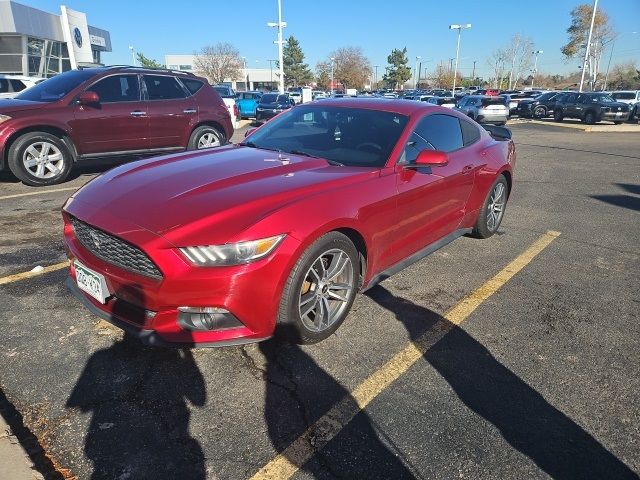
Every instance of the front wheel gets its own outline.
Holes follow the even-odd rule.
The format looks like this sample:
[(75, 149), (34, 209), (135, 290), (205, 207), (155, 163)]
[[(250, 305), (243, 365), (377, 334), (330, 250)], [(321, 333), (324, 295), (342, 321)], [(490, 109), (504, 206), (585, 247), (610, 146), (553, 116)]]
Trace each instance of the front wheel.
[(31, 132), (18, 137), (10, 146), (8, 154), (8, 165), (13, 174), (24, 183), (31, 186), (46, 186), (63, 182), (68, 176), (72, 168), (73, 158), (67, 146), (62, 139), (47, 132)]
[(546, 117), (546, 109), (543, 107), (542, 107), (539, 106), (534, 109), (533, 116), (536, 119), (541, 119), (545, 117)]
[(224, 135), (217, 129), (207, 125), (197, 127), (192, 133), (188, 145), (188, 149), (192, 150), (210, 148), (220, 146), (224, 144)]
[(595, 124), (597, 120), (596, 117), (595, 113), (592, 111), (587, 111), (583, 119), (585, 124), (591, 125)]
[(329, 232), (321, 237), (308, 247), (296, 263), (289, 276), (285, 286), (280, 304), (276, 328), (276, 333), (295, 343), (304, 344), (313, 344), (325, 339), (335, 332), (345, 319), (353, 303), (359, 284), (359, 259), (357, 250), (348, 237), (338, 232)]
[(495, 181), (492, 186), (481, 209), (472, 233), (476, 238), (489, 238), (497, 231), (499, 227), (504, 214), (508, 196), (508, 184), (504, 175), (500, 175)]
[(555, 110), (554, 113), (554, 121), (558, 122), (562, 122), (563, 120), (563, 112), (560, 110)]

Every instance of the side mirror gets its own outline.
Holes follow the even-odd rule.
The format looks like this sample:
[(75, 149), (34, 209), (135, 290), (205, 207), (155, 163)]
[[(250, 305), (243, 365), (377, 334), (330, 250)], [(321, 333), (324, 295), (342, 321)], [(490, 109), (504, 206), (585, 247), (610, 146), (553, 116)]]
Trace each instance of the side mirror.
[(245, 138), (254, 133), (255, 129), (256, 131), (258, 127), (254, 127), (247, 129), (244, 135)]
[(78, 98), (78, 103), (81, 105), (94, 105), (99, 103), (100, 101), (99, 95), (93, 91), (85, 91), (80, 94)]
[(414, 166), (422, 167), (433, 166), (446, 166), (448, 163), (448, 157), (446, 153), (442, 151), (430, 150), (422, 150), (418, 155), (415, 161)]

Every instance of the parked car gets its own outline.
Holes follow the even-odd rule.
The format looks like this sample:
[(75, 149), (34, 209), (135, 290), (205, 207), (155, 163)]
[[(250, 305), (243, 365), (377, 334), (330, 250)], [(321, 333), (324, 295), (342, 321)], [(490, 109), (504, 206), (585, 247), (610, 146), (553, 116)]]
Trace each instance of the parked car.
[(456, 100), (452, 97), (448, 97), (432, 96), (426, 100), (427, 103), (453, 109), (456, 104)]
[(499, 125), (504, 125), (507, 121), (509, 117), (509, 109), (506, 104), (506, 99), (502, 96), (470, 95), (463, 98), (454, 108), (480, 123), (493, 123)]
[(611, 92), (611, 97), (616, 101), (625, 103), (629, 105), (631, 109), (630, 117), (629, 118), (630, 120), (634, 118), (640, 119), (640, 90), (622, 90)]
[(538, 119), (547, 117), (553, 114), (556, 101), (558, 97), (562, 92), (555, 92), (546, 92), (532, 99), (524, 99), (518, 103), (516, 111), (517, 115), (521, 117), (532, 117)]
[(247, 92), (240, 92), (237, 94), (236, 103), (238, 107), (239, 113), (241, 118), (247, 118), (256, 116), (256, 109), (263, 94), (257, 91), (251, 91)]
[(0, 75), (0, 99), (13, 98), (23, 91), (45, 80), (45, 79), (37, 77), (33, 77), (18, 75)]
[(289, 97), (296, 103), (294, 104), (298, 104), (302, 103), (302, 95), (300, 91), (291, 91), (289, 92), (288, 93)]
[(476, 95), (495, 96), (498, 96), (501, 92), (497, 89), (480, 89), (475, 92)]
[(298, 343), (314, 343), (329, 337), (345, 319), (358, 291), (363, 291), (466, 233), (486, 239), (498, 231), (512, 187), (515, 148), (507, 128), (493, 126), (495, 138), (459, 112), (422, 103), (348, 98), (303, 104), (287, 111), (250, 133), (241, 144), (182, 156), (170, 156), (117, 167), (92, 180), (70, 198), (63, 207), (64, 238), (71, 265), (68, 286), (91, 311), (150, 344), (231, 345), (259, 341), (278, 334)]
[(328, 96), (326, 93), (326, 92), (319, 90), (313, 90), (312, 93), (312, 99), (315, 100), (326, 98), (328, 98)]
[(236, 94), (232, 87), (225, 85), (215, 85), (213, 88), (217, 91), (226, 106), (233, 121), (234, 128), (238, 128), (241, 117), (239, 109), (236, 103)]
[(282, 112), (291, 108), (295, 105), (294, 101), (289, 94), (267, 93), (262, 96), (256, 110), (256, 121), (259, 122), (267, 121)]
[(629, 119), (630, 111), (631, 110), (628, 104), (615, 101), (610, 95), (600, 92), (585, 92), (581, 93), (571, 93), (560, 97), (555, 105), (554, 116), (555, 121), (560, 122), (565, 118), (572, 118), (579, 119), (587, 124), (593, 124), (605, 120), (620, 124)]
[(204, 79), (190, 74), (166, 70), (129, 67), (100, 67), (65, 72), (25, 90), (14, 99), (0, 100), (0, 169), (8, 168), (24, 183), (34, 186), (49, 185), (61, 182), (68, 176), (74, 164), (102, 157), (158, 154), (172, 151), (213, 147), (225, 144), (234, 131), (230, 116), (219, 95)]
[(498, 95), (506, 98), (509, 109), (510, 116), (517, 114), (517, 109), (519, 104), (523, 101), (529, 101), (535, 99), (543, 92), (532, 90), (520, 92), (505, 94)]

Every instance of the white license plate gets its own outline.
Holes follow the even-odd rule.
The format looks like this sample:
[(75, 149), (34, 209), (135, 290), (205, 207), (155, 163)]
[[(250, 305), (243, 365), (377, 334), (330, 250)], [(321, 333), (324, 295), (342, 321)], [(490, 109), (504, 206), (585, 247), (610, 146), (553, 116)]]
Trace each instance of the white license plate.
[(616, 115), (616, 117), (622, 117), (623, 113), (624, 112), (617, 112)]
[(106, 303), (106, 300), (110, 295), (104, 276), (86, 267), (76, 260), (74, 263), (76, 275), (76, 282), (79, 288), (101, 303)]

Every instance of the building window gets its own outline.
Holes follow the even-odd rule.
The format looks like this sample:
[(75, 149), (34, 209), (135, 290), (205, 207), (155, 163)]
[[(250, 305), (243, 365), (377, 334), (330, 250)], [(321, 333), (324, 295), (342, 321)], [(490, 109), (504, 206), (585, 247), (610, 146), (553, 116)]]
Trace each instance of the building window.
[(68, 49), (66, 43), (32, 37), (28, 37), (27, 41), (28, 71), (29, 76), (50, 77), (71, 69), (70, 62), (68, 56)]
[(191, 71), (192, 69), (192, 65), (184, 64), (179, 66), (179, 70), (184, 71)]
[(22, 61), (23, 56), (22, 45), (22, 37), (15, 35), (0, 35), (0, 73), (5, 74), (23, 74)]

